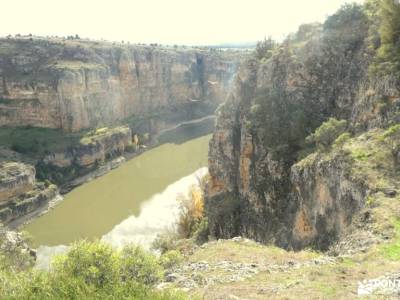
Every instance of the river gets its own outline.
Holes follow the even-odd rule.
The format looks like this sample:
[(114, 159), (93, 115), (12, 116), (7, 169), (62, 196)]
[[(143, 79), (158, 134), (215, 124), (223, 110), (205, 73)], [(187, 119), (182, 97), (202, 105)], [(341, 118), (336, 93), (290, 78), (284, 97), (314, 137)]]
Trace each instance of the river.
[(149, 150), (138, 156), (128, 161), (118, 168), (90, 182), (76, 188), (67, 194), (62, 202), (49, 212), (26, 225), (24, 229), (33, 237), (33, 242), (36, 247), (67, 245), (80, 239), (103, 239), (117, 246), (130, 241), (142, 244), (153, 239), (160, 229), (171, 226), (178, 209), (176, 198), (179, 193), (185, 193), (191, 185), (197, 183), (197, 177), (206, 174), (208, 144), (211, 134), (184, 141), (180, 133), (178, 142), (174, 143), (169, 142)]

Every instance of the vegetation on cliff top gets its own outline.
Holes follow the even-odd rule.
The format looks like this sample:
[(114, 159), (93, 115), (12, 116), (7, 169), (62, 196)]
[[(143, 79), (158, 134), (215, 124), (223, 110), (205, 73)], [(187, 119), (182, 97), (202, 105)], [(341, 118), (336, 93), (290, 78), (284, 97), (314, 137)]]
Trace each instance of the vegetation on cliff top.
[(80, 139), (86, 132), (72, 133), (66, 133), (60, 130), (55, 129), (32, 127), (26, 126), (28, 127), (19, 127), (15, 128), (9, 127), (0, 127), (0, 146), (6, 147), (22, 154), (34, 157), (40, 157), (51, 152), (55, 152), (62, 151), (73, 145), (78, 144)]
[[(49, 271), (36, 270), (26, 266), (15, 273), (15, 264), (1, 264), (0, 277), (0, 294), (3, 299), (124, 299), (186, 299), (185, 294), (168, 290), (158, 291), (153, 287), (163, 278), (165, 271), (161, 263), (166, 260), (163, 256), (159, 259), (136, 246), (127, 246), (120, 250), (114, 250), (108, 245), (101, 242), (89, 242), (83, 241), (74, 244), (66, 254), (56, 257)], [(17, 255), (14, 247), (14, 252), (7, 252), (8, 257), (13, 257)]]
[(379, 47), (377, 51), (375, 62), (371, 69), (379, 74), (386, 74), (395, 73), (400, 76), (400, 2), (393, 0), (382, 0), (378, 2), (379, 4), (379, 10), (377, 16), (380, 22), (379, 29)]

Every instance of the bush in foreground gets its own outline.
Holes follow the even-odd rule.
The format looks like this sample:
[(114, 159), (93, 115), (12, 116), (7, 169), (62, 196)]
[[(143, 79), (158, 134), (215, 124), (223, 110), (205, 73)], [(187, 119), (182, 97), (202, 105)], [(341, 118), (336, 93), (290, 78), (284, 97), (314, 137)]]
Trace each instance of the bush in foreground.
[(67, 254), (57, 257), (48, 272), (29, 269), (16, 273), (9, 268), (0, 271), (0, 299), (7, 299), (139, 299), (187, 299), (184, 294), (166, 290), (160, 291), (154, 289), (154, 285), (159, 282), (164, 271), (160, 261), (153, 255), (136, 246), (127, 246), (118, 252), (103, 242), (84, 242), (75, 243)]

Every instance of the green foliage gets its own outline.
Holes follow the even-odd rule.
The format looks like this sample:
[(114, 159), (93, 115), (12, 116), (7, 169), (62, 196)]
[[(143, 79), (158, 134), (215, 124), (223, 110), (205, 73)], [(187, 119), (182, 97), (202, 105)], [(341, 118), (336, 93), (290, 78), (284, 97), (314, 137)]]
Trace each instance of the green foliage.
[(125, 281), (135, 281), (142, 284), (149, 285), (153, 285), (157, 283), (161, 278), (162, 274), (162, 269), (159, 264), (156, 258), (152, 255), (143, 250), (141, 247), (135, 246), (125, 246), (121, 252), (120, 263), (120, 273), (122, 277)]
[(38, 156), (42, 156), (51, 152), (55, 152), (67, 149), (70, 146), (78, 143), (83, 132), (75, 133), (66, 133), (56, 129), (40, 128), (27, 126), (25, 127), (20, 127), (16, 128), (4, 127), (0, 128), (0, 146), (4, 146), (12, 149), (17, 152), (24, 154)]
[(152, 245), (152, 249), (159, 251), (163, 254), (169, 251), (178, 249), (177, 248), (177, 241), (179, 240), (179, 236), (175, 233), (168, 233), (168, 232), (163, 234), (159, 234), (153, 242)]
[(54, 271), (65, 276), (83, 280), (84, 284), (100, 287), (115, 284), (119, 279), (118, 275), (119, 263), (118, 256), (109, 245), (100, 242), (96, 243), (91, 243), (83, 241), (74, 244), (69, 252), (64, 256), (60, 256), (54, 263)]
[(210, 235), (218, 237), (228, 236), (225, 234), (229, 232), (231, 237), (239, 236), (240, 204), (240, 199), (238, 195), (234, 193), (230, 193), (228, 194), (220, 195), (216, 195), (214, 200), (212, 201), (212, 205), (210, 204), (206, 206), (206, 214), (209, 221)]
[(209, 232), (208, 219), (209, 218), (205, 217), (198, 223), (197, 223), (194, 229), (194, 234), (193, 232), (192, 236), (197, 244), (203, 244), (207, 242), (209, 238)]
[[(0, 222), (0, 271), (8, 271), (12, 272), (21, 271), (28, 269), (33, 265), (34, 261), (33, 257), (29, 253), (27, 249), (29, 241), (29, 237), (24, 233), (11, 233), (16, 235), (10, 239), (6, 237), (8, 233), (6, 228)], [(11, 241), (15, 239), (15, 242)]]
[(353, 149), (351, 153), (351, 157), (356, 160), (361, 161), (366, 161), (370, 156), (370, 154), (365, 151), (361, 149)]
[(398, 154), (400, 151), (400, 124), (398, 124), (391, 126), (383, 135), (384, 139), (388, 140), (391, 146), (392, 150), (392, 155), (394, 156), (396, 164), (400, 163), (398, 161)]
[(177, 266), (183, 262), (183, 258), (182, 254), (178, 251), (174, 250), (171, 250), (161, 255), (160, 259), (160, 263), (163, 268), (167, 269), (171, 269)]
[[(75, 243), (68, 253), (56, 258), (49, 272), (31, 270), (19, 272), (12, 272), (0, 270), (0, 293), (3, 299), (115, 299), (137, 299), (182, 300), (187, 298), (184, 294), (171, 291), (156, 291), (152, 286), (162, 277), (163, 269), (156, 257), (135, 246), (128, 246), (119, 251), (114, 250), (108, 245), (101, 242), (82, 242)], [(177, 256), (169, 254), (169, 261), (164, 256), (162, 263), (167, 265), (177, 262)]]
[(76, 177), (76, 176), (84, 169), (75, 163), (67, 167), (59, 167), (51, 164), (47, 164), (40, 160), (35, 166), (37, 179), (44, 181), (49, 181), (53, 182), (58, 185), (61, 185)]
[(380, 45), (374, 63), (371, 68), (372, 72), (378, 74), (388, 74), (393, 73), (400, 74), (400, 5), (398, 1), (392, 0), (380, 0), (379, 14), (380, 26), (379, 25)]
[(185, 255), (193, 252), (195, 245), (193, 242), (193, 239), (183, 239), (180, 235), (175, 232), (167, 232), (157, 236), (156, 240), (152, 244), (152, 249), (158, 251), (162, 254), (166, 253), (170, 251), (177, 251)]
[[(307, 140), (316, 144), (319, 149), (323, 150), (327, 150), (331, 145), (339, 136), (343, 134), (346, 129), (347, 125), (347, 121), (343, 120), (338, 120), (334, 118), (329, 118), (329, 120), (325, 122), (318, 128), (317, 128), (315, 132), (307, 138)], [(347, 137), (343, 137), (344, 139)]]
[(268, 39), (266, 38), (262, 41), (257, 42), (256, 48), (255, 51), (256, 58), (260, 60), (263, 59), (269, 59), (273, 54), (273, 53), (277, 46), (277, 44), (270, 36)]
[(393, 138), (400, 138), (400, 124), (396, 124), (387, 129), (383, 136), (390, 139)]
[(379, 30), (380, 23), (379, 12), (380, 0), (366, 0), (364, 6), (364, 12), (369, 21), (370, 26), (369, 24), (368, 35), (367, 40), (366, 40), (368, 48), (372, 51), (374, 51), (379, 47), (381, 43), (380, 39)]
[(368, 31), (368, 20), (362, 6), (354, 3), (352, 4), (345, 4), (334, 14), (328, 17), (323, 26), (325, 34), (324, 36), (325, 40), (328, 44), (336, 49), (338, 49), (342, 52), (352, 51), (361, 46)]
[(319, 122), (319, 117), (309, 117), (315, 115), (314, 111), (319, 111), (315, 108), (313, 103), (300, 103), (300, 101), (291, 101), (290, 97), (284, 93), (280, 93), (276, 90), (263, 90), (256, 96), (255, 105), (251, 109), (251, 122), (253, 130), (260, 136), (265, 147), (273, 154), (287, 157), (296, 156), (296, 152), (300, 150), (304, 145), (304, 140), (308, 133), (314, 129)]
[(336, 148), (342, 147), (349, 139), (350, 141), (351, 135), (351, 134), (347, 132), (340, 134), (339, 136), (334, 142), (333, 146)]

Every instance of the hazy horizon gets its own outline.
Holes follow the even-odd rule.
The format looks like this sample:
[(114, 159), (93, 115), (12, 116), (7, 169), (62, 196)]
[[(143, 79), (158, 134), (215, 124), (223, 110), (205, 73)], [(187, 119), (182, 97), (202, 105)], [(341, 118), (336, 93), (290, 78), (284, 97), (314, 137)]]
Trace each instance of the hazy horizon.
[(41, 36), (65, 36), (78, 34), (82, 38), (87, 38), (95, 40), (124, 41), (135, 43), (152, 43), (188, 45), (216, 45), (230, 43), (251, 43), (269, 36), (279, 40), (288, 34), (295, 31), (300, 24), (314, 22), (321, 22), (329, 15), (333, 13), (345, 3), (364, 1), (332, 0), (327, 1), (317, 0), (296, 1), (292, 0), (282, 0), (277, 3), (262, 0), (232, 1), (223, 0), (217, 1), (205, 0), (200, 2), (179, 0), (161, 1), (154, 0), (142, 1), (117, 0), (111, 1), (99, 1), (89, 0), (81, 2), (77, 0), (63, 1), (40, 0), (36, 1), (12, 0), (3, 3), (4, 13), (0, 21), (0, 36), (20, 34), (24, 35), (31, 34)]

